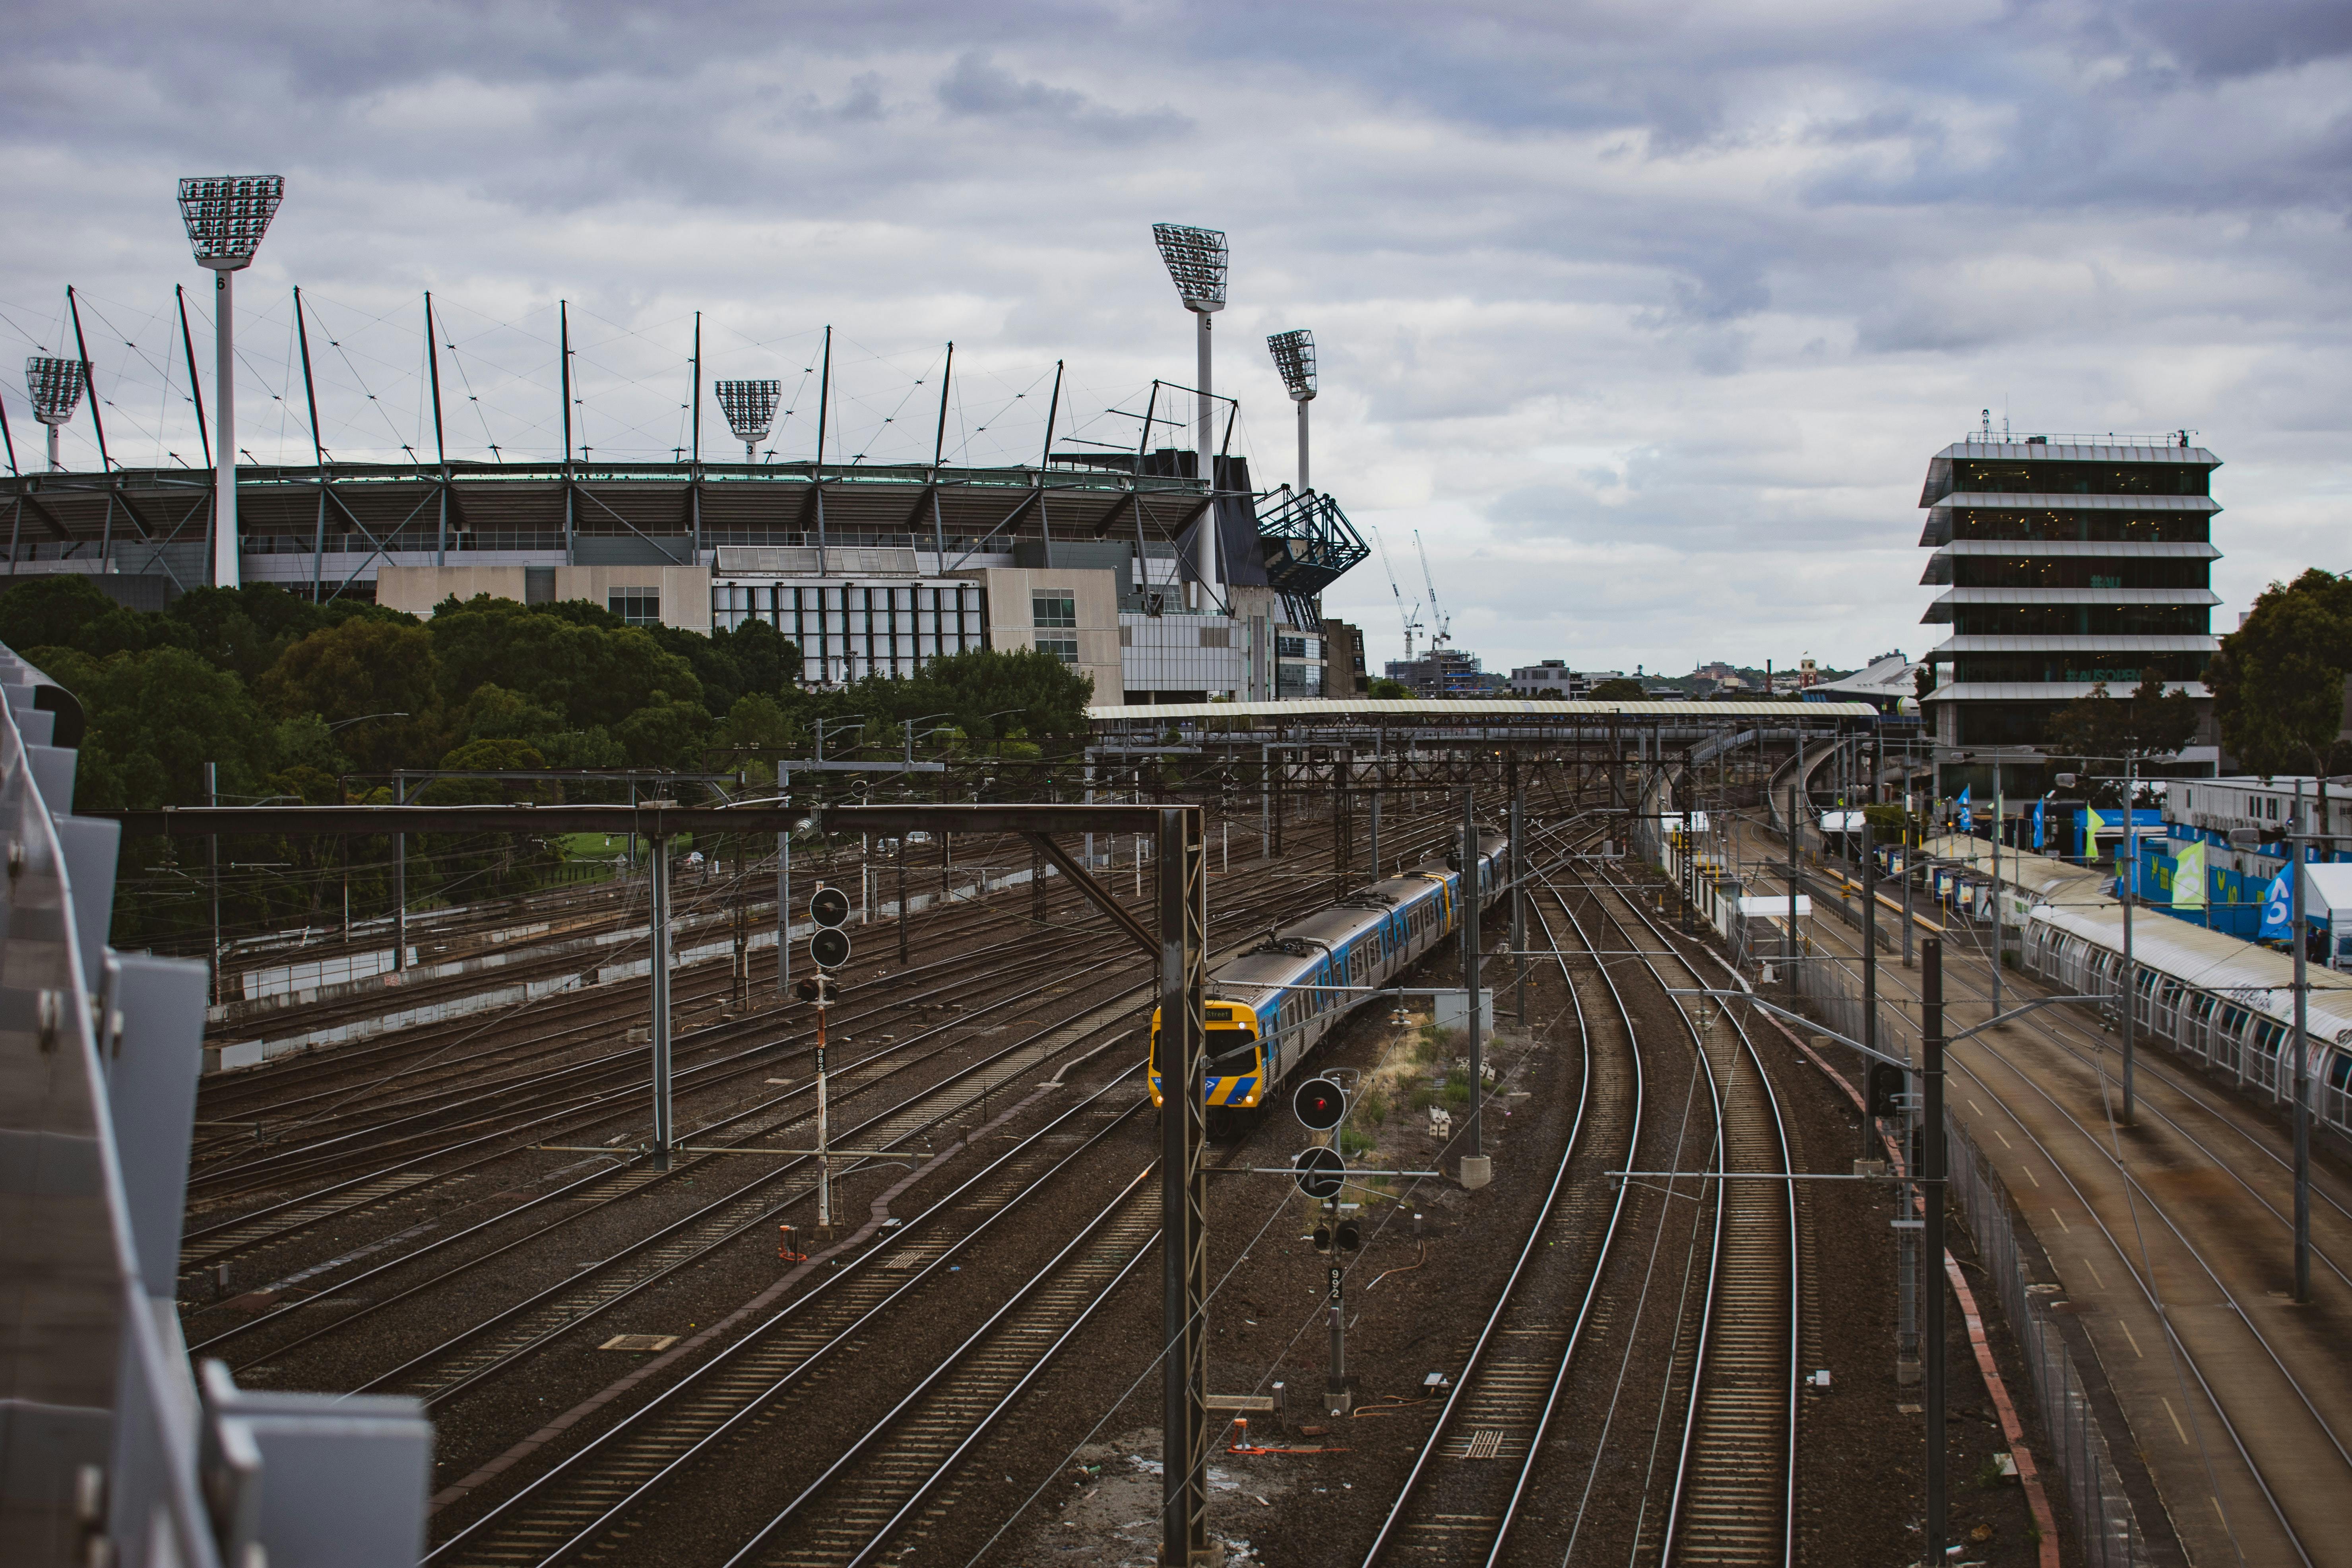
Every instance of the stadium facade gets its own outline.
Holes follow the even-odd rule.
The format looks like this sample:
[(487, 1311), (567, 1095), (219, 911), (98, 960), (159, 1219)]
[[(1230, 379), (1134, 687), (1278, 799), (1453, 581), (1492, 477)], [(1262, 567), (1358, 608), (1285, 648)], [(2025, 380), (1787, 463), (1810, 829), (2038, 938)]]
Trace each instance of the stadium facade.
[[(911, 673), (929, 658), (977, 647), (1042, 648), (1094, 677), (1098, 704), (1321, 697), (1328, 681), (1318, 602), (1323, 589), (1367, 553), (1339, 506), (1321, 493), (1254, 490), (1245, 459), (1220, 458), (1207, 484), (1191, 450), (1052, 454), (1043, 465), (983, 468), (795, 463), (332, 463), (309, 468), (240, 466), (236, 512), (242, 577), (322, 601), (356, 596), (424, 614), (446, 598), (485, 593), (530, 603), (586, 597), (627, 618), (707, 632), (761, 618), (797, 641), (812, 684)], [(212, 579), (215, 476), (186, 468), (23, 474), (10, 480), (8, 574), (85, 573), (118, 601), (150, 609)], [(1200, 580), (1208, 529), (1216, 529), (1216, 582)]]

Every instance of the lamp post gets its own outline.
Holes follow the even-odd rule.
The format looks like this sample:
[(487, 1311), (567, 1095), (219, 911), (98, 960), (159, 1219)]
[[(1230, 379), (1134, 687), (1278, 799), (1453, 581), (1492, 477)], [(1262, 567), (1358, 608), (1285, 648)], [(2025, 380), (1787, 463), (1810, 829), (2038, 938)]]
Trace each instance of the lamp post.
[(1316, 350), (1311, 331), (1303, 328), (1271, 335), (1266, 341), (1289, 395), (1297, 405), (1297, 489), (1302, 496), (1310, 490), (1309, 449), (1309, 405), (1318, 394)]
[(715, 395), (735, 437), (745, 445), (747, 465), (757, 463), (756, 446), (771, 435), (774, 413), (781, 398), (781, 382), (776, 380), (723, 380), (714, 383)]
[(178, 200), (195, 260), (216, 274), (215, 457), (217, 467), (213, 580), (215, 586), (239, 587), (241, 568), (236, 524), (233, 273), (248, 266), (283, 196), (282, 175), (185, 177), (178, 183)]
[[(1153, 226), (1156, 243), (1185, 307), (1196, 316), (1198, 473), (1213, 494), (1216, 485), (1213, 453), (1212, 315), (1226, 304), (1228, 250), (1224, 232), (1161, 222)], [(1202, 579), (1212, 598), (1217, 597), (1216, 585), (1221, 580), (1217, 521), (1213, 507), (1199, 531), (1202, 545), (1199, 564)]]
[(26, 361), (26, 386), (36, 419), (47, 427), (48, 472), (63, 472), (59, 451), (59, 430), (71, 419), (85, 388), (84, 368), (79, 360), (35, 355)]

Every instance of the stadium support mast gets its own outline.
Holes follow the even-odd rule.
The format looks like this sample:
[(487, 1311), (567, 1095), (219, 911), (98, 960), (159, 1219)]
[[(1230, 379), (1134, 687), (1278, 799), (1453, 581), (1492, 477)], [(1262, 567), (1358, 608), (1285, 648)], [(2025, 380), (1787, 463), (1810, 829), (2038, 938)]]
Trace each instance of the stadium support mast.
[(1316, 350), (1311, 331), (1304, 328), (1270, 335), (1267, 342), (1278, 371), (1297, 407), (1297, 489), (1302, 496), (1311, 489), (1309, 464), (1309, 405), (1318, 393)]
[[(1200, 476), (1213, 491), (1216, 484), (1213, 413), (1212, 315), (1226, 304), (1228, 252), (1224, 232), (1166, 223), (1154, 224), (1155, 240), (1184, 305), (1196, 318), (1197, 374), (1197, 458)], [(1211, 598), (1220, 598), (1219, 521), (1213, 505), (1204, 516), (1200, 536), (1203, 543), (1198, 568)]]
[(216, 396), (216, 496), (212, 577), (215, 586), (239, 587), (241, 569), (236, 515), (232, 274), (248, 266), (283, 196), (282, 175), (184, 177), (178, 184), (178, 199), (195, 261), (215, 273)]

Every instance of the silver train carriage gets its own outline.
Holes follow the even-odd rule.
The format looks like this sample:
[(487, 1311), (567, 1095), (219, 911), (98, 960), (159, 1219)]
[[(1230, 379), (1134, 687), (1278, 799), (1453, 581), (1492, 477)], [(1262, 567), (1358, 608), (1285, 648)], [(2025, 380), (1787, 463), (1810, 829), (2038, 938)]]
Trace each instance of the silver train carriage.
[[(2286, 1103), (2292, 1096), (2294, 1067), (2288, 1042), (2294, 1031), (2293, 962), (2290, 956), (2151, 910), (2141, 911), (2134, 925), (2135, 1016), (2142, 1038), (2154, 1037), (2182, 1057)], [(2024, 926), (2022, 962), (2029, 970), (2072, 993), (2115, 997), (2123, 973), (2121, 906), (2104, 900), (2089, 907), (2037, 906)], [(2352, 978), (2310, 965), (2305, 1043), (2314, 1117), (2352, 1134)]]
[[(1223, 1130), (1242, 1121), (1268, 1102), (1309, 1052), (1370, 995), (1311, 987), (1385, 985), (1454, 931), (1459, 918), (1462, 874), (1441, 858), (1368, 885), (1324, 910), (1275, 928), (1264, 941), (1212, 971), (1204, 993), (1205, 1067), (1202, 1094), (1213, 1129)], [(1482, 907), (1496, 897), (1505, 876), (1506, 837), (1482, 831), (1474, 875)], [(1151, 1022), (1149, 1085), (1155, 1108), (1162, 1103), (1163, 1089), (1160, 1062), (1160, 1016), (1156, 1008)]]

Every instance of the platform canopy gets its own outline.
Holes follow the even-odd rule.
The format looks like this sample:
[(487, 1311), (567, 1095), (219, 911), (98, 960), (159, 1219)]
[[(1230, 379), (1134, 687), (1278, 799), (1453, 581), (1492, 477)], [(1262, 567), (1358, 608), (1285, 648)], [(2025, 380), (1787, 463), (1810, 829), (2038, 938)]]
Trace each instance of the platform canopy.
[(1771, 701), (1725, 702), (1565, 700), (1510, 699), (1435, 700), (1297, 699), (1252, 701), (1090, 706), (1087, 717), (1096, 723), (1215, 719), (1245, 719), (1297, 721), (1355, 718), (1382, 720), (1396, 719), (1437, 723), (1470, 719), (1588, 720), (1615, 717), (1679, 720), (1697, 723), (1739, 724), (1760, 719), (1875, 720), (1879, 712), (1866, 702)]

